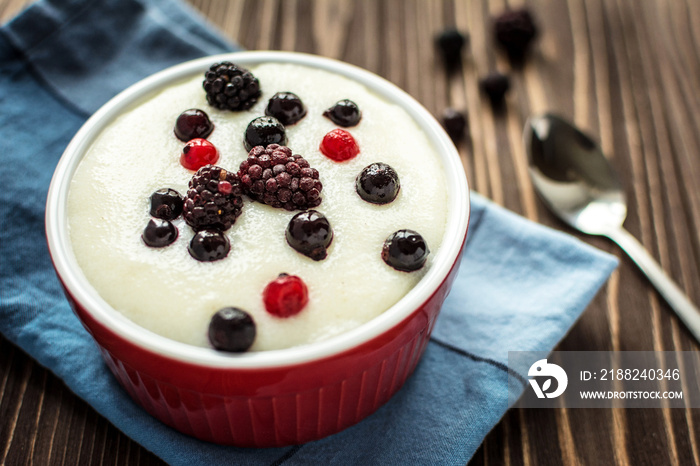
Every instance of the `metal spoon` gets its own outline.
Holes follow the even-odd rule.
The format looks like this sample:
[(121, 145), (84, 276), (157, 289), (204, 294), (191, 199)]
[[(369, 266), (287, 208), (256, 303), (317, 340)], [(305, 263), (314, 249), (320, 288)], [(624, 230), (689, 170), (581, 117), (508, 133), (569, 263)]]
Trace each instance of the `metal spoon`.
[(627, 214), (627, 205), (623, 189), (615, 173), (596, 143), (569, 123), (554, 115), (547, 114), (529, 118), (524, 129), (524, 141), (529, 160), (529, 171), (538, 194), (556, 215), (571, 226), (587, 234), (606, 236), (618, 244), (641, 269), (696, 338), (700, 342), (700, 312), (637, 240), (622, 226)]

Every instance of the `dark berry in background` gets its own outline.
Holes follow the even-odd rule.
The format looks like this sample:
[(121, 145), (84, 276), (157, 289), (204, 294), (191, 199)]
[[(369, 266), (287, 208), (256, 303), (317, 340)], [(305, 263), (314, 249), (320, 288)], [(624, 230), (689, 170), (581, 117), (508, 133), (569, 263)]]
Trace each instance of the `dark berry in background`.
[(447, 29), (438, 35), (435, 40), (438, 49), (447, 68), (451, 70), (456, 68), (462, 63), (462, 52), (464, 47), (468, 41), (468, 36), (455, 29)]
[(226, 257), (230, 250), (230, 243), (227, 237), (221, 231), (213, 230), (204, 230), (196, 233), (192, 239), (188, 247), (188, 251), (193, 258), (202, 262), (210, 262), (220, 260)]
[(533, 19), (532, 15), (528, 9), (519, 9), (515, 10), (508, 10), (497, 17), (494, 22), (494, 32), (497, 43), (504, 48), (512, 62), (521, 63), (524, 59), (530, 45), (537, 35), (538, 31)]
[(211, 344), (214, 348), (221, 351), (236, 352), (246, 352), (252, 345), (256, 336), (256, 326), (251, 316), (246, 312), (238, 308), (232, 307), (226, 307), (216, 312), (211, 319), (208, 330), (208, 337)]
[(460, 141), (464, 138), (466, 131), (467, 119), (465, 113), (464, 113), (453, 108), (446, 108), (441, 116), (441, 123), (452, 140), (456, 143)]
[(293, 125), (303, 118), (306, 114), (307, 110), (300, 98), (295, 94), (291, 92), (278, 92), (269, 100), (265, 112), (266, 115), (276, 118), (283, 126)]
[(497, 107), (503, 104), (505, 95), (510, 88), (510, 78), (506, 75), (497, 72), (493, 72), (480, 80), (480, 86), (482, 90), (488, 97), (492, 104)]
[(271, 144), (286, 145), (287, 141), (286, 133), (284, 125), (274, 117), (268, 116), (264, 116), (253, 119), (248, 125), (245, 132), (244, 143), (246, 150), (250, 151), (253, 147), (260, 146), (266, 147)]
[(392, 202), (398, 195), (400, 188), (400, 183), (398, 175), (392, 167), (384, 163), (379, 162), (371, 164), (363, 169), (356, 177), (356, 191), (361, 198), (366, 201), (375, 204), (386, 204)]
[(411, 272), (422, 268), (426, 261), (429, 253), (429, 249), (425, 241), (420, 234), (412, 230), (404, 229), (391, 234), (386, 240), (383, 246), (382, 253), (382, 259), (390, 266), (400, 271)]
[(356, 126), (361, 121), (362, 114), (357, 104), (349, 99), (344, 99), (339, 101), (333, 106), (324, 111), (323, 116), (327, 117), (334, 123), (339, 126), (346, 127)]
[(212, 133), (214, 126), (209, 117), (205, 112), (199, 109), (188, 109), (178, 116), (174, 129), (175, 136), (184, 142), (188, 141), (195, 138), (206, 138)]
[(209, 104), (221, 110), (227, 110), (236, 111), (249, 109), (256, 103), (261, 93), (259, 81), (246, 69), (230, 62), (214, 63), (205, 74), (203, 86)]
[(150, 219), (142, 234), (142, 240), (148, 247), (159, 248), (167, 246), (173, 243), (178, 238), (178, 230), (170, 221), (161, 219)]
[(169, 188), (162, 188), (153, 193), (150, 198), (150, 215), (154, 217), (166, 220), (172, 220), (178, 217), (183, 211), (183, 198), (176, 190)]
[(295, 215), (290, 221), (286, 230), (286, 238), (289, 245), (294, 249), (304, 255), (316, 261), (322, 260), (327, 257), (327, 249), (331, 243), (333, 238), (333, 232), (330, 224), (326, 217), (320, 212), (313, 210), (309, 210)]

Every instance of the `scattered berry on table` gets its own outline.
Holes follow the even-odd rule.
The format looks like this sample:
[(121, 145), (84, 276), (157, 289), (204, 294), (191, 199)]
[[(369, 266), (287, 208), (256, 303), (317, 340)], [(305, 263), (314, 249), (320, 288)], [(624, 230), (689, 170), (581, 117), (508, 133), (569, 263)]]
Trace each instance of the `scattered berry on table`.
[(531, 43), (537, 35), (538, 31), (530, 11), (526, 9), (518, 9), (516, 10), (508, 10), (497, 17), (494, 22), (494, 31), (496, 40), (506, 51), (511, 61), (518, 63), (522, 62)]
[(340, 162), (352, 159), (359, 154), (360, 150), (358, 144), (350, 133), (342, 129), (337, 128), (327, 133), (323, 138), (319, 148), (322, 153), (327, 157), (337, 162)]
[(268, 116), (262, 116), (251, 121), (246, 128), (244, 139), (244, 143), (246, 150), (250, 151), (253, 147), (260, 146), (266, 147), (271, 144), (286, 145), (287, 141), (286, 132), (284, 125), (274, 117)]
[(193, 258), (202, 262), (210, 262), (220, 260), (227, 256), (230, 250), (230, 243), (227, 237), (221, 231), (215, 230), (203, 230), (197, 232), (192, 239), (188, 247), (188, 251)]
[(177, 118), (174, 130), (176, 137), (184, 142), (187, 142), (195, 138), (206, 138), (212, 133), (214, 126), (209, 117), (205, 112), (199, 109), (194, 108), (183, 111)]
[(344, 127), (351, 127), (356, 125), (361, 121), (362, 114), (356, 103), (347, 99), (339, 101), (333, 106), (324, 111), (323, 116), (328, 118), (337, 125)]
[(166, 220), (172, 220), (180, 216), (183, 211), (184, 202), (182, 196), (175, 190), (171, 188), (163, 188), (154, 192), (150, 198), (150, 215), (154, 217)]
[(440, 33), (436, 38), (436, 44), (447, 67), (450, 70), (454, 69), (460, 65), (462, 61), (462, 51), (468, 40), (468, 36), (455, 29), (448, 29)]
[(142, 240), (148, 247), (159, 248), (167, 246), (173, 243), (178, 238), (178, 230), (170, 221), (161, 219), (150, 219), (142, 234)]
[(308, 210), (297, 214), (291, 219), (286, 230), (286, 240), (291, 247), (302, 254), (316, 261), (322, 260), (327, 257), (327, 249), (331, 244), (333, 237), (333, 231), (329, 222), (323, 214), (314, 210)]
[(301, 278), (297, 276), (282, 273), (274, 280), (266, 286), (263, 292), (263, 299), (266, 311), (278, 317), (290, 317), (299, 313), (305, 307), (308, 302), (308, 290), (305, 284)]
[(184, 201), (183, 216), (187, 224), (197, 231), (201, 230), (212, 229), (223, 231), (230, 228), (240, 214), (243, 206), (242, 196), (243, 192), (238, 177), (234, 173), (217, 166), (209, 165), (198, 170), (189, 182), (189, 188)]
[(365, 167), (356, 178), (356, 191), (361, 198), (366, 201), (375, 204), (386, 204), (392, 202), (398, 195), (400, 188), (400, 183), (398, 175), (392, 167), (385, 163), (377, 162)]
[(420, 234), (412, 230), (404, 229), (391, 234), (386, 240), (383, 246), (382, 253), (382, 259), (390, 266), (400, 271), (410, 272), (420, 269), (425, 263), (430, 251), (425, 241)]
[(258, 79), (254, 77), (252, 73), (246, 69), (230, 62), (214, 63), (205, 74), (203, 86), (209, 104), (221, 110), (227, 110), (236, 111), (249, 109), (256, 103), (261, 93), (260, 85)]
[(200, 138), (196, 138), (187, 142), (183, 148), (180, 158), (180, 162), (182, 166), (190, 170), (197, 170), (206, 165), (216, 163), (219, 157), (219, 153), (217, 149), (212, 143), (205, 139)]
[(275, 207), (280, 207), (290, 211), (295, 210), (303, 210), (320, 205), (321, 199), (322, 184), (319, 179), (319, 171), (311, 167), (301, 155), (293, 154), (289, 147), (276, 144), (272, 144), (265, 147), (259, 146), (253, 147), (250, 151), (247, 159), (240, 164), (238, 175), (242, 187), (246, 194), (254, 200)]
[(256, 336), (256, 326), (252, 318), (247, 312), (235, 307), (225, 307), (216, 312), (211, 318), (208, 330), (208, 337), (211, 344), (217, 350), (232, 352), (246, 352), (252, 345)]
[(483, 91), (487, 95), (494, 106), (498, 106), (503, 103), (505, 95), (510, 88), (510, 78), (506, 75), (497, 72), (493, 72), (480, 80), (480, 86)]
[(305, 116), (307, 112), (306, 107), (298, 96), (291, 92), (278, 92), (269, 100), (265, 112), (266, 116), (271, 116), (275, 118), (284, 126), (295, 124)]
[(456, 143), (464, 138), (466, 129), (467, 119), (464, 113), (452, 108), (446, 108), (441, 117), (441, 123), (452, 140)]

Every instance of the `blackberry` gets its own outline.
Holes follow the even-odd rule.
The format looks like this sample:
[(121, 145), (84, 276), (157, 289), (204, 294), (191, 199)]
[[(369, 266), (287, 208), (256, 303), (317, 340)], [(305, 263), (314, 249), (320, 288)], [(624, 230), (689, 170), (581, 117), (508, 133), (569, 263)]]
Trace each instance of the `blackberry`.
[(271, 144), (266, 147), (260, 146), (253, 147), (250, 151), (247, 159), (241, 163), (238, 175), (241, 186), (247, 195), (254, 200), (275, 207), (281, 207), (289, 211), (306, 209), (318, 206), (321, 202), (320, 194), (322, 189), (318, 170), (311, 168), (308, 162), (301, 155), (293, 154), (290, 148), (276, 144)]
[(209, 104), (221, 110), (227, 110), (236, 111), (249, 109), (256, 103), (261, 93), (260, 85), (258, 79), (254, 77), (252, 73), (246, 69), (230, 62), (214, 63), (205, 74), (203, 86)]
[(236, 174), (214, 165), (206, 165), (198, 170), (189, 182), (189, 189), (186, 196), (184, 206), (184, 220), (196, 231), (211, 229), (223, 231), (231, 227), (242, 210), (243, 202), (241, 197), (242, 191), (239, 180)]
[(520, 9), (516, 10), (510, 10), (503, 13), (496, 18), (494, 24), (494, 31), (497, 42), (505, 49), (511, 61), (518, 63), (522, 61), (532, 40), (536, 37), (538, 31), (531, 14), (528, 9)]

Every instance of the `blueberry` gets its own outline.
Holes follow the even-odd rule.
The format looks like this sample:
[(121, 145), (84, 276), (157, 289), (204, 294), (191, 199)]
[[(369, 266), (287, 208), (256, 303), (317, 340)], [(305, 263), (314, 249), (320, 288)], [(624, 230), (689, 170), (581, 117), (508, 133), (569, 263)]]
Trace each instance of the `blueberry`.
[(327, 117), (337, 125), (344, 127), (351, 127), (356, 125), (360, 122), (362, 114), (356, 103), (347, 99), (345, 99), (338, 102), (332, 107), (324, 111), (323, 116)]
[(143, 241), (148, 247), (159, 248), (167, 246), (173, 243), (178, 238), (178, 230), (170, 221), (161, 219), (151, 219), (148, 223), (141, 236)]
[(252, 345), (256, 336), (256, 326), (251, 316), (246, 312), (238, 308), (232, 307), (225, 307), (216, 312), (211, 319), (208, 330), (208, 338), (213, 347), (218, 350), (232, 352), (243, 352), (248, 350)]
[(286, 238), (289, 245), (295, 250), (316, 261), (325, 259), (327, 255), (327, 250), (333, 238), (333, 232), (330, 224), (326, 217), (320, 212), (313, 210), (309, 210), (297, 214), (290, 220), (286, 232)]
[(379, 162), (371, 164), (363, 169), (356, 178), (356, 191), (363, 200), (375, 204), (386, 204), (392, 202), (396, 197), (400, 189), (400, 183), (398, 175), (394, 169), (387, 164)]
[(245, 132), (244, 143), (246, 150), (250, 151), (253, 147), (260, 146), (266, 147), (271, 144), (287, 145), (287, 141), (285, 127), (276, 118), (269, 116), (262, 116), (251, 121), (247, 127)]
[(184, 142), (196, 138), (205, 138), (210, 135), (214, 128), (213, 124), (206, 113), (202, 110), (193, 108), (185, 111), (178, 116), (174, 129), (175, 136)]
[(274, 117), (285, 126), (295, 124), (306, 115), (307, 110), (300, 98), (295, 94), (291, 92), (278, 92), (270, 99), (265, 111), (266, 115)]
[(197, 260), (204, 262), (216, 261), (226, 257), (230, 250), (230, 243), (228, 239), (222, 232), (213, 230), (203, 230), (196, 233), (189, 244), (188, 250), (191, 256)]
[(150, 198), (150, 215), (157, 218), (168, 220), (172, 220), (178, 217), (183, 211), (184, 202), (182, 197), (176, 190), (169, 188), (162, 188), (152, 194)]
[(383, 246), (382, 253), (382, 259), (390, 266), (397, 270), (408, 272), (418, 270), (425, 264), (428, 255), (430, 251), (425, 241), (420, 234), (412, 230), (404, 229), (391, 234), (386, 240)]

